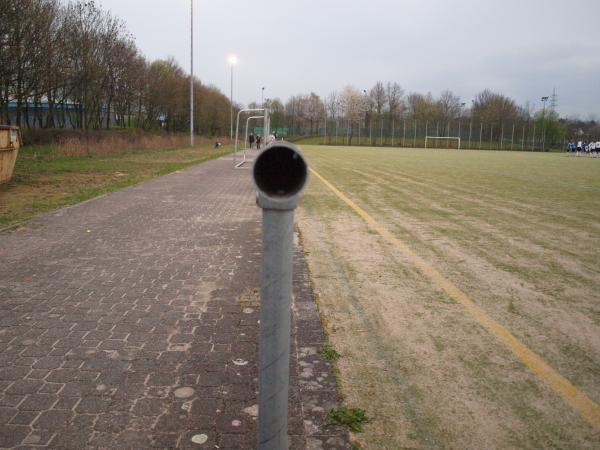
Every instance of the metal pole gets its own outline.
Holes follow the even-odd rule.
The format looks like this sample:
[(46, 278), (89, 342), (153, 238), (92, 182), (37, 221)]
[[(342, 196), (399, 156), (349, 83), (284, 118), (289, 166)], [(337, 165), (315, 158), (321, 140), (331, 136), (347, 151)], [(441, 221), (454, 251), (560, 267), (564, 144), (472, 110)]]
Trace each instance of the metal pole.
[(395, 120), (396, 119), (392, 118), (392, 127), (391, 146), (394, 147), (395, 129)]
[(504, 131), (504, 125), (502, 122), (501, 127), (501, 136), (500, 145), (500, 149), (503, 150)]
[(361, 122), (359, 118), (358, 129), (358, 145), (361, 146)]
[(533, 133), (532, 146), (532, 151), (536, 150), (535, 149), (535, 137), (536, 125), (534, 121)]
[(267, 108), (263, 108), (264, 110), (264, 115), (263, 132), (263, 136), (261, 144), (261, 147), (266, 146), (268, 142), (268, 140), (270, 133), (270, 120), (269, 109)]
[(469, 134), (469, 148), (472, 148), (472, 118), (470, 119)]
[(190, 40), (191, 44), (190, 59), (190, 146), (193, 147), (194, 145), (194, 73), (193, 50), (193, 0), (190, 1), (191, 10), (190, 23), (191, 27)]
[(414, 133), (413, 144), (413, 148), (416, 148), (416, 144), (417, 130), (417, 122), (415, 119), (414, 124)]
[(481, 151), (482, 147), (482, 135), (483, 127), (483, 123), (480, 124), (480, 129), (479, 144), (479, 148)]
[(403, 123), (403, 132), (402, 147), (406, 146), (405, 145), (406, 131), (406, 121), (404, 118)]
[(237, 152), (237, 148), (239, 132), (239, 119), (241, 114), (245, 112), (252, 112), (265, 111), (265, 115), (266, 113), (265, 109), (260, 108), (256, 108), (254, 109), (241, 109), (237, 114), (236, 127), (236, 131), (234, 145), (234, 149), (233, 158), (235, 162)]
[(233, 62), (229, 65), (231, 66), (230, 87), (230, 136), (230, 140), (233, 139)]
[(325, 109), (325, 113), (324, 130), (324, 143), (327, 144), (327, 112)]
[(347, 127), (346, 134), (347, 138), (346, 141), (346, 145), (349, 145), (350, 143), (350, 122), (348, 119), (347, 123)]
[(291, 325), (292, 265), (294, 221), (294, 210), (297, 206), (299, 195), (305, 184), (308, 173), (306, 163), (297, 149), (285, 141), (270, 146), (257, 158), (253, 170), (254, 180), (258, 189), (257, 204), (263, 211), (260, 328), (259, 351), (259, 395), (258, 450), (282, 450), (288, 448), (288, 423), (289, 361)]
[(514, 142), (515, 126), (514, 122), (513, 122), (511, 138), (511, 151), (513, 150)]
[(523, 124), (522, 139), (522, 151), (526, 150), (525, 149), (525, 130), (526, 126), (524, 125)]
[(493, 124), (491, 124), (490, 129), (490, 146), (489, 148), (491, 151), (492, 147), (493, 131)]

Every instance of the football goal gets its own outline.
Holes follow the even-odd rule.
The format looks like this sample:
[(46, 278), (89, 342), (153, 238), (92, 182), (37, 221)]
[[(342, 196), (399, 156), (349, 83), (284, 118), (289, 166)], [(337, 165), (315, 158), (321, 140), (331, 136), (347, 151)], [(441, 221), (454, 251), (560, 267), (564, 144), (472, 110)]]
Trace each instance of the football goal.
[[(457, 149), (461, 149), (461, 141), (460, 137), (446, 137), (430, 136), (426, 136), (425, 139), (425, 148), (428, 148), (428, 142), (429, 140), (433, 140), (439, 142), (441, 141), (443, 148), (454, 148), (449, 144), (453, 141), (457, 141)], [(438, 147), (438, 145), (435, 146)]]

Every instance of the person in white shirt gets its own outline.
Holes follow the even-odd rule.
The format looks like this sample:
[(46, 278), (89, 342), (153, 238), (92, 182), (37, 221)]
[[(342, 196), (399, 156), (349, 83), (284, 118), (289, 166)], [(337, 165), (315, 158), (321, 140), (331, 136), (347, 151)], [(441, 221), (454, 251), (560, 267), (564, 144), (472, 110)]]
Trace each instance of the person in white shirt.
[(589, 156), (593, 158), (596, 153), (596, 145), (594, 141), (591, 141), (589, 144)]
[(576, 152), (576, 156), (580, 156), (579, 155), (582, 150), (582, 146), (583, 144), (581, 140), (580, 139), (577, 143)]

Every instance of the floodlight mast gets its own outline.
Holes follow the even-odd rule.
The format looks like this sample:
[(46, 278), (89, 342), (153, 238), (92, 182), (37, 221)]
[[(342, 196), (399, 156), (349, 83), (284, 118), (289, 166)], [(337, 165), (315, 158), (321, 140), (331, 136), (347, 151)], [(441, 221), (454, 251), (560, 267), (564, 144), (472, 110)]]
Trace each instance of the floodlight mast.
[(545, 111), (546, 103), (549, 98), (549, 96), (542, 96), (541, 100), (543, 104), (543, 111), (542, 118), (543, 126), (542, 145), (542, 151), (545, 151), (545, 131), (546, 127), (545, 118)]
[(232, 55), (227, 59), (230, 64), (231, 71), (230, 74), (230, 140), (234, 139), (233, 138), (233, 75), (234, 75), (233, 71), (234, 67), (237, 63), (237, 57), (234, 55)]
[(190, 0), (191, 11), (190, 22), (191, 28), (190, 39), (191, 43), (190, 58), (190, 146), (193, 147), (194, 145), (194, 72), (193, 49), (193, 0)]

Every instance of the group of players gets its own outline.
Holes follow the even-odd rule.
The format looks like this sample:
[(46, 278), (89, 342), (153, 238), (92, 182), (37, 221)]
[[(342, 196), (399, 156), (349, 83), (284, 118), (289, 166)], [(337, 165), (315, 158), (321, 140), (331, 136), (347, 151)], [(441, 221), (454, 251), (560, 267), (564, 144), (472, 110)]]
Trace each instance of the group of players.
[(567, 145), (567, 155), (570, 156), (571, 155), (580, 156), (581, 154), (590, 156), (591, 157), (600, 157), (600, 141), (593, 141), (589, 142), (586, 140), (580, 141), (582, 140), (576, 141), (570, 140)]

